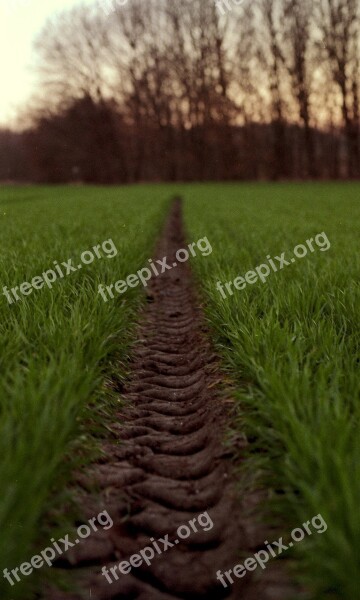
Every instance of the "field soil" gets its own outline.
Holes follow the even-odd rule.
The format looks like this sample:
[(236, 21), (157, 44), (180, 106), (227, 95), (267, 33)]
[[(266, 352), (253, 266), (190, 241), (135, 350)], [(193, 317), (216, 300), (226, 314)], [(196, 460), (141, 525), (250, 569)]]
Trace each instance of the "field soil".
[[(48, 600), (76, 600), (80, 598), (146, 600), (242, 598), (252, 600), (258, 597), (280, 599), (285, 591), (277, 577), (267, 580), (266, 586), (255, 582), (250, 573), (225, 589), (216, 578), (217, 569), (225, 571), (250, 556), (265, 539), (266, 533), (245, 519), (243, 509), (249, 498), (240, 498), (234, 487), (228, 460), (229, 451), (223, 444), (229, 405), (216, 384), (221, 379), (194, 290), (189, 264), (182, 263), (151, 280), (147, 290), (147, 303), (141, 318), (132, 358), (131, 375), (122, 394), (126, 406), (114, 415), (114, 421), (109, 428), (109, 440), (103, 443), (103, 457), (77, 478), (84, 520), (93, 517), (101, 510), (109, 510), (115, 525), (106, 531), (102, 530), (83, 541), (57, 562), (58, 570), (72, 570), (70, 592), (49, 590), (44, 594)], [(113, 567), (151, 544), (150, 539), (164, 538), (167, 534), (173, 546), (153, 559), (150, 565), (143, 564), (126, 575), (118, 572), (118, 579), (110, 584), (101, 573), (102, 566)], [(168, 257), (168, 264), (174, 264), (176, 250), (185, 247), (180, 200), (175, 200), (154, 258)], [(214, 526), (207, 532), (198, 525), (187, 539), (175, 541), (178, 526), (185, 525), (206, 511), (210, 516)]]

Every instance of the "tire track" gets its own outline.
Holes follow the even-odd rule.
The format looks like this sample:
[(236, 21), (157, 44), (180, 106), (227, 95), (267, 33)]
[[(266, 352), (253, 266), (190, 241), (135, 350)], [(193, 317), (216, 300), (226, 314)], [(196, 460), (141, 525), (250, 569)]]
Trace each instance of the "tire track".
[[(239, 500), (235, 498), (229, 479), (222, 440), (225, 411), (214, 385), (216, 374), (211, 351), (194, 294), (189, 265), (183, 263), (152, 280), (147, 290), (147, 303), (133, 356), (132, 375), (125, 390), (126, 408), (119, 412), (111, 429), (112, 440), (103, 445), (104, 457), (84, 474), (78, 474), (77, 481), (82, 488), (81, 503), (84, 515), (89, 519), (106, 508), (114, 520), (114, 527), (107, 531), (99, 531), (67, 553), (56, 565), (61, 569), (73, 569), (72, 590), (76, 584), (79, 591), (70, 594), (52, 590), (46, 597), (52, 600), (76, 600), (80, 598), (157, 600), (192, 599), (255, 598), (249, 575), (225, 590), (214, 576), (218, 569), (225, 570), (238, 562), (238, 550), (247, 548), (246, 534), (239, 517)], [(110, 585), (101, 574), (103, 564), (110, 569), (149, 544), (149, 538), (159, 538), (169, 533), (169, 540), (175, 540), (177, 528), (207, 510), (214, 525), (210, 531), (200, 530), (153, 560), (150, 566), (143, 565), (124, 575)], [(158, 258), (167, 256), (171, 265), (175, 261), (175, 251), (184, 246), (180, 200), (175, 200), (157, 251)], [(98, 489), (97, 497), (93, 492), (94, 483)]]

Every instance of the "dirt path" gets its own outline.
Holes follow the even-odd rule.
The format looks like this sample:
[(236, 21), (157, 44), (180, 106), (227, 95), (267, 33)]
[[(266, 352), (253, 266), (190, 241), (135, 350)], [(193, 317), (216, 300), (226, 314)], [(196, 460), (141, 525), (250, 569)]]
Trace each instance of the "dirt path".
[[(132, 364), (132, 375), (124, 394), (128, 403), (126, 408), (116, 416), (117, 421), (111, 428), (113, 437), (104, 448), (106, 454), (103, 463), (98, 463), (79, 479), (83, 487), (97, 482), (100, 495), (82, 494), (82, 506), (88, 519), (106, 507), (114, 520), (114, 528), (92, 535), (56, 566), (74, 569), (74, 581), (81, 591), (80, 595), (51, 592), (51, 600), (70, 600), (75, 598), (160, 600), (242, 598), (248, 600), (256, 597), (256, 590), (250, 582), (250, 573), (227, 590), (216, 579), (217, 569), (225, 570), (239, 562), (239, 550), (249, 548), (239, 517), (239, 500), (234, 498), (222, 443), (225, 422), (223, 404), (214, 384), (216, 377), (216, 368), (194, 294), (189, 264), (184, 263), (152, 280), (148, 289), (148, 302), (144, 312)], [(110, 584), (100, 572), (103, 565), (110, 569), (151, 544), (150, 538), (158, 539), (167, 535), (175, 546), (156, 556), (149, 566), (143, 564)], [(157, 251), (157, 258), (168, 257), (169, 265), (175, 261), (175, 251), (184, 246), (180, 201), (175, 201)], [(214, 525), (210, 530), (199, 529), (187, 538), (174, 543), (178, 527), (187, 523), (207, 511)]]

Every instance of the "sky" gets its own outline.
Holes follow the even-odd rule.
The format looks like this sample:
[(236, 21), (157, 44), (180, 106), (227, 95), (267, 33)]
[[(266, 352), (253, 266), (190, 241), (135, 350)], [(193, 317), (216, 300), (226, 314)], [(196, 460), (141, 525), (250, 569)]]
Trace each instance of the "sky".
[[(13, 125), (18, 108), (24, 107), (35, 86), (36, 77), (31, 68), (33, 60), (32, 44), (37, 34), (43, 27), (47, 18), (58, 11), (78, 4), (78, 0), (0, 0), (0, 126)], [(91, 3), (93, 0), (83, 0), (84, 3)]]

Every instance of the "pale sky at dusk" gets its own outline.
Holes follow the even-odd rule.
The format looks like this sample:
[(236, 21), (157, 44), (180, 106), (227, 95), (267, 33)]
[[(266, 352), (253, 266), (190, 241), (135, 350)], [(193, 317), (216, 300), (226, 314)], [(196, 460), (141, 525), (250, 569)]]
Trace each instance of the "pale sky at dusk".
[[(17, 107), (23, 107), (31, 93), (35, 76), (30, 70), (30, 66), (32, 59), (32, 42), (48, 17), (58, 11), (78, 4), (80, 0), (0, 0), (0, 126), (12, 124), (17, 111)], [(83, 0), (82, 3), (92, 3), (94, 0)]]

